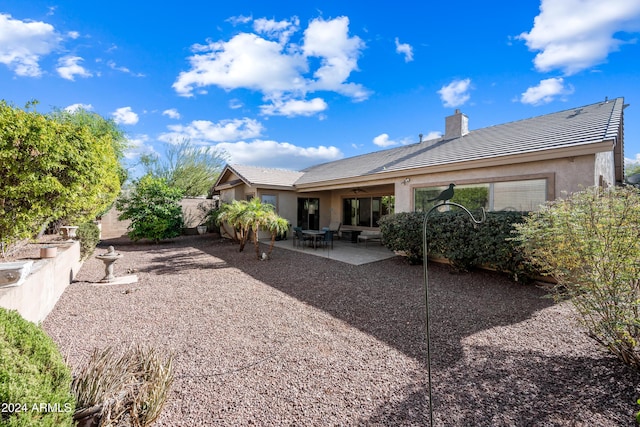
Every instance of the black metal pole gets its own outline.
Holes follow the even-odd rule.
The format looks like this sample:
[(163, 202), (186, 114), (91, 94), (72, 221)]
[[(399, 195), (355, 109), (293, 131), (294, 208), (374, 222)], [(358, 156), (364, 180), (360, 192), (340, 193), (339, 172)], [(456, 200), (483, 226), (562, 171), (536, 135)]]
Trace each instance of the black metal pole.
[(426, 348), (427, 356), (428, 378), (428, 393), (429, 415), (429, 425), (433, 427), (433, 415), (432, 392), (431, 360), (430, 337), (429, 288), (428, 277), (428, 247), (427, 228), (428, 218), (432, 211), (444, 205), (458, 207), (464, 210), (475, 224), (479, 224), (485, 221), (487, 215), (483, 207), (482, 210), (482, 219), (478, 221), (467, 208), (457, 203), (445, 201), (443, 203), (435, 205), (425, 214), (423, 222), (423, 263), (425, 295), (426, 313), (425, 327), (426, 331)]

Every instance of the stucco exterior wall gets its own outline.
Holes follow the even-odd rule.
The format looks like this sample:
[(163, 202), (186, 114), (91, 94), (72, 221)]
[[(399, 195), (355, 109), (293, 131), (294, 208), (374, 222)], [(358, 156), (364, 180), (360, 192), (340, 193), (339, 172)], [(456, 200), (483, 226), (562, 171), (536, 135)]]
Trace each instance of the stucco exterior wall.
[(616, 179), (615, 171), (614, 152), (602, 152), (595, 155), (595, 160), (594, 185), (614, 186)]
[(396, 212), (407, 212), (413, 210), (413, 193), (415, 188), (429, 186), (446, 185), (451, 182), (458, 184), (465, 184), (504, 180), (535, 178), (548, 178), (547, 198), (551, 200), (563, 196), (566, 192), (571, 193), (593, 185), (594, 181), (594, 155), (586, 155), (577, 157), (483, 168), (479, 168), (460, 171), (443, 172), (434, 174), (407, 176), (410, 180), (407, 184), (403, 184), (404, 178), (400, 178), (395, 182)]

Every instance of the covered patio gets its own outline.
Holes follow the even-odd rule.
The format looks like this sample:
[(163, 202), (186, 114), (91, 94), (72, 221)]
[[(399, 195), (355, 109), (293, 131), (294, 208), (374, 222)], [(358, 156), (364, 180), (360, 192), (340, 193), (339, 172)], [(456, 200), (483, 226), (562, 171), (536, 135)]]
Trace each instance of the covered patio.
[(363, 243), (353, 243), (349, 240), (343, 239), (337, 239), (333, 241), (333, 249), (331, 245), (325, 246), (321, 246), (315, 249), (309, 246), (293, 245), (292, 239), (287, 239), (274, 242), (276, 248), (294, 251), (342, 262), (353, 265), (360, 265), (392, 258), (398, 255), (391, 251), (381, 244), (376, 242), (367, 244)]

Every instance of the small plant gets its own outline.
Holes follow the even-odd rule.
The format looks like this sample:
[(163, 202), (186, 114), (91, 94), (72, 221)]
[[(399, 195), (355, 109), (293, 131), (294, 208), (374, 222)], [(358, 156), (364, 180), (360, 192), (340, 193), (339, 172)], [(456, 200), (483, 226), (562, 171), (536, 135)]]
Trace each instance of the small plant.
[[(640, 423), (640, 410), (636, 415), (636, 421), (639, 425)], [(637, 402), (638, 405), (640, 405), (640, 399), (638, 399)]]
[(132, 346), (123, 352), (119, 352), (110, 347), (101, 350), (95, 349), (88, 362), (78, 373), (73, 380), (72, 389), (77, 401), (77, 409), (73, 419), (80, 420), (87, 418), (96, 417), (100, 419), (100, 425), (118, 425), (125, 420), (130, 425), (142, 427), (150, 425), (158, 418), (165, 402), (173, 379), (172, 356), (166, 357), (153, 349)]
[(70, 392), (71, 373), (52, 339), (38, 326), (22, 318), (18, 312), (0, 308), (0, 402), (4, 405), (0, 417), (0, 426), (73, 426), (72, 416), (75, 407), (73, 396)]
[(93, 254), (96, 247), (100, 240), (100, 231), (97, 225), (93, 222), (88, 222), (80, 225), (76, 231), (76, 235), (80, 242), (80, 246), (81, 260), (85, 260)]

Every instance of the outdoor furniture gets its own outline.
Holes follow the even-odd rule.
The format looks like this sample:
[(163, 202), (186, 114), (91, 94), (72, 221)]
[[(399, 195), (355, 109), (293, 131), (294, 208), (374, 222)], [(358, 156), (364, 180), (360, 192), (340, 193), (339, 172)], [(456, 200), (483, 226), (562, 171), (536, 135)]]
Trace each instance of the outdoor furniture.
[(323, 247), (327, 247), (330, 245), (332, 250), (333, 248), (333, 234), (329, 227), (322, 228), (325, 233), (321, 242), (323, 246)]
[(380, 232), (379, 231), (369, 230), (363, 230), (357, 237), (357, 242), (364, 241), (365, 243), (365, 247), (366, 247), (369, 241), (379, 241), (381, 245), (382, 243), (382, 237)]
[(340, 238), (339, 234), (342, 223), (340, 222), (331, 222), (328, 228), (328, 229), (332, 235), (333, 238)]
[(313, 248), (316, 249), (318, 244), (318, 238), (323, 236), (327, 233), (325, 231), (317, 230), (302, 230), (302, 234), (308, 241), (312, 241), (313, 243)]
[(293, 235), (292, 239), (294, 248), (296, 244), (301, 245), (304, 249), (304, 244), (305, 240), (309, 240), (302, 232), (302, 228), (300, 227), (293, 227)]
[(361, 233), (361, 230), (343, 230), (341, 233), (343, 238), (349, 240), (353, 243), (357, 243), (357, 238), (360, 233)]

